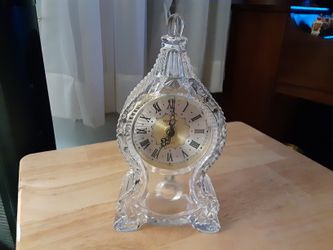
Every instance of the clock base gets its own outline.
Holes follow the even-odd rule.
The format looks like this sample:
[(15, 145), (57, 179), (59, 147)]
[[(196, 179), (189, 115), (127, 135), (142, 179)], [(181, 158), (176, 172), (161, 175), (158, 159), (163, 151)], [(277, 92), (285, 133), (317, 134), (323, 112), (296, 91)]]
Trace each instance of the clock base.
[(162, 181), (156, 184), (151, 192), (145, 187), (145, 184), (139, 176), (129, 171), (124, 179), (116, 216), (114, 224), (115, 230), (123, 232), (135, 231), (145, 224), (152, 224), (164, 226), (174, 226), (190, 224), (196, 229), (201, 232), (208, 233), (217, 233), (221, 228), (218, 217), (219, 205), (213, 186), (207, 174), (197, 175), (196, 179), (191, 178), (190, 181), (189, 191), (183, 189), (184, 185), (172, 176), (169, 176)]

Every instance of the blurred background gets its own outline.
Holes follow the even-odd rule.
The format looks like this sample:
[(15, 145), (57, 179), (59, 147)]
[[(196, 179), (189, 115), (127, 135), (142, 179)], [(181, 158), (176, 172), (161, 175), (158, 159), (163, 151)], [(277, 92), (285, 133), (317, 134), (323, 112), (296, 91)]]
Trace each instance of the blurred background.
[(166, 28), (166, 21), (169, 14), (176, 11), (185, 18), (185, 27), (184, 34), (190, 41), (187, 48), (196, 72), (212, 92), (221, 92), (224, 75), (224, 68), (231, 1), (195, 1), (191, 0), (175, 1), (170, 0), (160, 1), (148, 0), (126, 1), (76, 1), (70, 0), (50, 1), (38, 0), (36, 3), (38, 20), (47, 84), (55, 130), (56, 142), (58, 148), (115, 138), (115, 127), (117, 116), (111, 113), (119, 113), (129, 93), (135, 86), (150, 70), (154, 63), (160, 48), (161, 36), (165, 34)]
[(332, 68), (333, 54), (333, 2), (325, 0), (290, 1), (284, 0), (212, 0), (208, 1), (196, 0), (56, 0), (0, 0), (0, 9), (0, 248), (13, 248), (15, 244), (18, 171), (19, 161), (25, 155), (36, 152), (70, 147), (116, 139), (116, 127), (118, 115), (127, 96), (134, 87), (151, 69), (159, 52), (161, 35), (165, 33), (167, 16), (176, 11), (183, 16), (185, 23), (184, 35), (189, 39), (187, 50), (196, 73), (221, 105), (228, 121), (241, 121), (246, 123), (329, 168), (333, 170), (333, 72)]

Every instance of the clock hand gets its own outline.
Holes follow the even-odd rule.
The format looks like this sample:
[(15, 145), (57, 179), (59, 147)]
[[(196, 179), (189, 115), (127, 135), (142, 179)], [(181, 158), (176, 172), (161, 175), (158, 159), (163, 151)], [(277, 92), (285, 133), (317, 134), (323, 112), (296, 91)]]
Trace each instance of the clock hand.
[(171, 139), (169, 135), (168, 137), (165, 137), (161, 138), (161, 143), (160, 148), (162, 148), (168, 145), (169, 145), (171, 140), (169, 139)]
[(161, 138), (161, 143), (160, 150), (164, 147), (170, 144), (171, 143), (171, 139), (175, 132), (173, 127), (170, 126), (166, 131), (166, 137)]
[(165, 137), (161, 138), (161, 142), (160, 147), (158, 150), (158, 154), (159, 154), (163, 147), (164, 147), (170, 144), (171, 139), (169, 135), (166, 136), (168, 137)]
[(169, 127), (166, 132), (166, 137), (161, 138), (161, 146), (160, 148), (166, 147), (165, 146), (170, 144), (172, 135), (172, 130), (171, 132)]
[(169, 122), (169, 126), (173, 128), (174, 128), (176, 122), (175, 115), (176, 114), (171, 114)]
[(169, 145), (171, 143), (171, 139), (175, 134), (175, 126), (176, 122), (175, 115), (175, 106), (173, 105), (171, 105), (171, 113), (169, 121), (169, 127), (166, 131), (166, 137), (161, 138), (161, 143), (160, 150), (167, 145)]
[[(171, 137), (174, 136), (175, 132), (175, 126), (176, 122), (175, 115), (175, 106), (173, 105), (171, 107), (171, 113), (169, 121), (169, 125), (170, 127), (167, 131), (167, 133), (171, 135)], [(175, 102), (174, 100), (173, 104), (174, 102)]]

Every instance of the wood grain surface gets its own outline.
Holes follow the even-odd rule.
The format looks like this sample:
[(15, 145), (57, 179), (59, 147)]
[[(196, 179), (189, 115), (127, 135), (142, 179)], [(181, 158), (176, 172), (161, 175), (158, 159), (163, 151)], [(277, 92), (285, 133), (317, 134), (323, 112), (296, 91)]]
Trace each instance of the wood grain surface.
[(17, 249), (192, 249), (221, 249), (225, 250), (242, 249), (248, 250), (269, 249), (311, 249), (329, 250), (333, 249), (333, 172), (294, 151), (243, 123), (235, 122), (228, 124), (227, 144), (224, 153), (209, 172), (221, 204), (220, 219), (223, 229), (219, 234), (201, 234), (190, 226), (174, 227), (143, 226), (140, 231), (129, 233), (120, 233), (113, 230), (112, 226), (118, 194), (122, 177), (128, 168), (114, 141), (62, 150), (52, 151), (29, 155), (22, 159), (20, 165), (20, 174), (17, 231)]

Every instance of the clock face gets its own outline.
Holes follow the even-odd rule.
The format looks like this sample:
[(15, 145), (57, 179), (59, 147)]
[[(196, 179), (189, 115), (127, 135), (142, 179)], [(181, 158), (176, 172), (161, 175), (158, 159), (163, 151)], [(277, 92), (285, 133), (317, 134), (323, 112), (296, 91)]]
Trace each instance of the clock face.
[(211, 128), (209, 119), (207, 117), (208, 110), (204, 111), (199, 104), (187, 98), (180, 96), (168, 95), (153, 100), (145, 104), (138, 112), (134, 120), (132, 131), (132, 137), (134, 145), (137, 151), (142, 158), (151, 165), (155, 167), (173, 170), (186, 167), (203, 156), (211, 140)]

